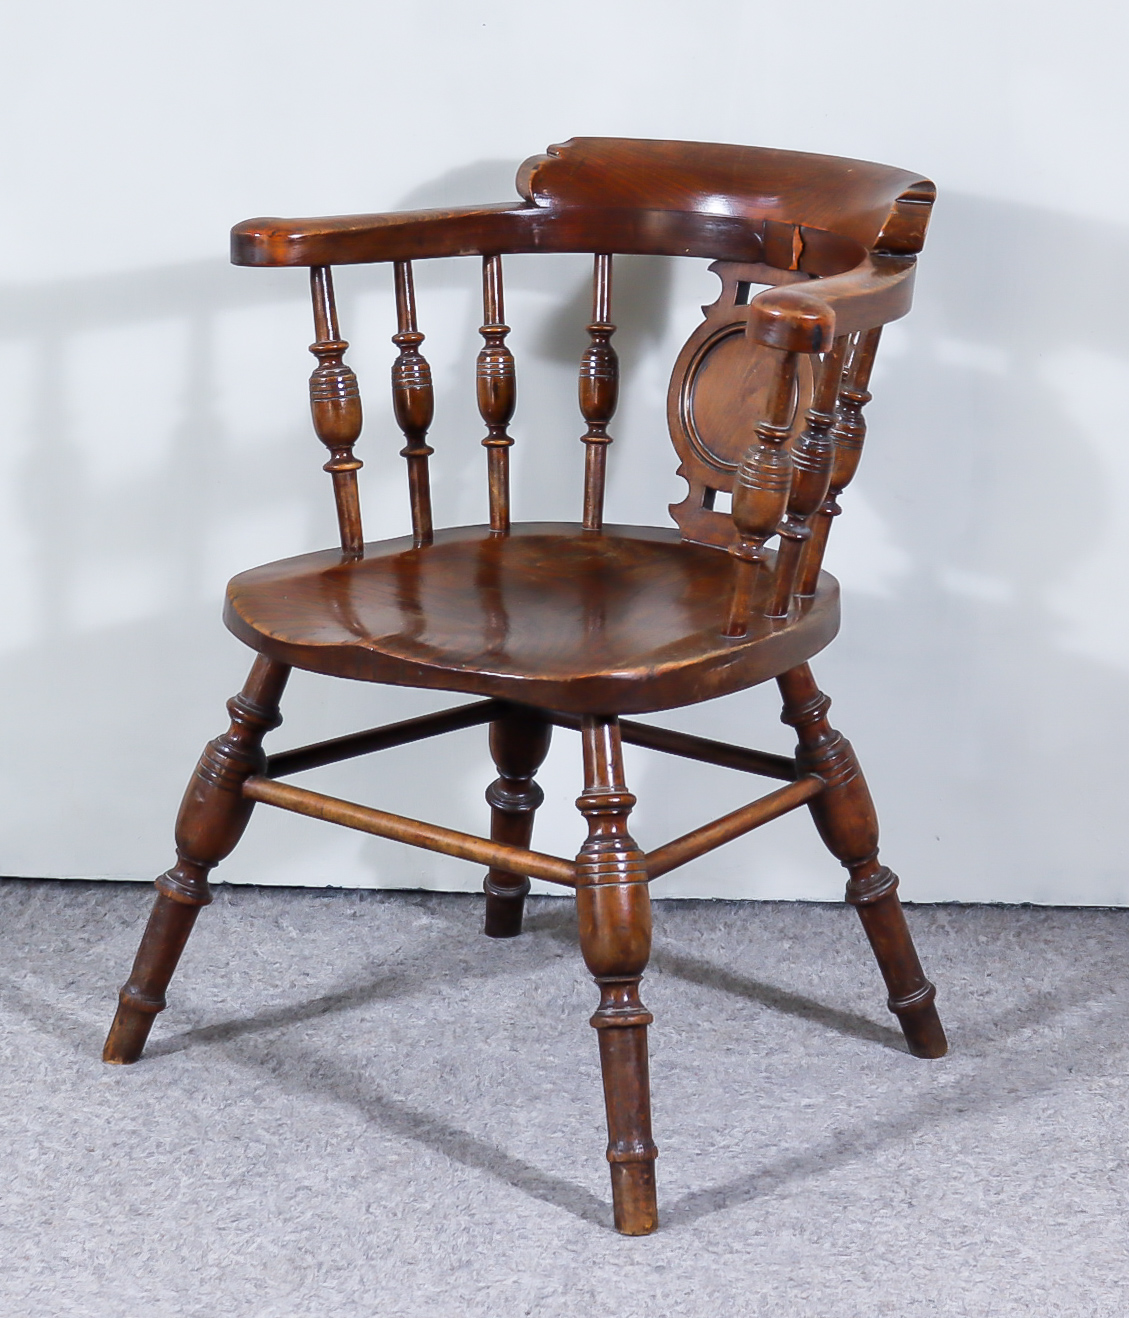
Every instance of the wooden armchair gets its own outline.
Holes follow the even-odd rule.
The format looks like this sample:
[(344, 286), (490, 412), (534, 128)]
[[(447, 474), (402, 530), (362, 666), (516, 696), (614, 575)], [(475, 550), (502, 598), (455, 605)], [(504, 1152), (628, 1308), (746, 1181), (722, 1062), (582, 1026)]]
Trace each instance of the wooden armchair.
[[(576, 138), (521, 166), (518, 203), (404, 214), (243, 222), (231, 235), (235, 264), (309, 267), (316, 334), (310, 405), (335, 492), (341, 546), (241, 573), (228, 586), (225, 624), (257, 653), (244, 689), (228, 703), (231, 727), (204, 749), (176, 822), (177, 863), (156, 881), (158, 896), (104, 1050), (107, 1062), (137, 1061), (200, 907), (211, 901), (208, 872), (235, 848), (256, 801), (487, 865), (485, 933), (518, 935), (530, 876), (575, 889), (582, 954), (601, 991), (595, 1015), (605, 1090), (615, 1225), (626, 1234), (648, 1234), (657, 1224), (647, 1053), (648, 1013), (638, 994), (651, 943), (649, 881), (801, 805), (808, 805), (824, 843), (849, 871), (845, 899), (857, 908), (912, 1053), (941, 1057), (946, 1041), (897, 898), (897, 877), (878, 862), (876, 813), (852, 748), (827, 722), (828, 705), (806, 663), (838, 630), (838, 585), (820, 566), (829, 530), (862, 451), (867, 388), (882, 325), (906, 314), (935, 189), (918, 175), (864, 162), (734, 145)], [(503, 305), (503, 254), (545, 251), (594, 254), (593, 311), (578, 381), (586, 453), (581, 522), (511, 523), (508, 470), (516, 381)], [(669, 395), (669, 429), (690, 491), (671, 511), (678, 529), (604, 524), (605, 464), (618, 387), (611, 267), (616, 252), (711, 258), (723, 290), (676, 360)], [(417, 323), (412, 261), (473, 254), (482, 260), (484, 322), (476, 375), (489, 489), (489, 525), (434, 529), (429, 488), (433, 389)], [(331, 266), (391, 262), (398, 318), (391, 402), (404, 437), (413, 535), (365, 543), (356, 477), (362, 405), (335, 311)], [(487, 722), (499, 776), (486, 792), (493, 816), (489, 840), (335, 798), (281, 781), (305, 769)], [(744, 807), (645, 853), (631, 837), (622, 741), (778, 780), (782, 785)], [(482, 698), (443, 712), (268, 756), (262, 750), (292, 666), (342, 678), (469, 693)], [(799, 742), (794, 760), (621, 719), (621, 715), (679, 707), (759, 684), (775, 678)], [(580, 730), (583, 746), (582, 811), (589, 833), (575, 861), (530, 850), (534, 814), (543, 797), (534, 779), (555, 725)], [(720, 493), (732, 494), (732, 516), (717, 506)]]

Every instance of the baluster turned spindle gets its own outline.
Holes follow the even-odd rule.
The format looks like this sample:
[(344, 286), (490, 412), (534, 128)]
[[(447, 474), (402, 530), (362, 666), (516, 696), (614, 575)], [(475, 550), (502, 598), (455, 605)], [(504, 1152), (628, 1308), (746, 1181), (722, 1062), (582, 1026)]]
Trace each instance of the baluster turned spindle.
[(737, 540), (730, 551), (736, 559), (730, 610), (724, 636), (741, 637), (747, 633), (754, 586), (761, 566), (765, 560), (764, 542), (778, 530), (788, 502), (793, 463), (785, 446), (793, 417), (797, 353), (781, 352), (764, 419), (756, 427), (757, 442), (749, 446), (743, 457), (734, 481), (732, 516), (738, 532)]
[(835, 409), (841, 385), (843, 368), (849, 336), (838, 337), (818, 368), (818, 381), (811, 407), (807, 410), (805, 428), (792, 447), (793, 473), (786, 517), (781, 525), (773, 594), (767, 613), (768, 617), (787, 617), (805, 546), (812, 534), (809, 521), (823, 503), (828, 493), (834, 448), (829, 432), (835, 420)]
[(504, 303), (501, 256), (483, 257), (483, 290), (484, 322), (480, 332), (485, 341), (477, 359), (477, 389), (478, 407), (488, 432), (482, 443), (487, 450), (490, 516), (491, 530), (496, 533), (507, 532), (510, 526), (508, 449), (514, 442), (507, 429), (516, 405), (516, 376), (513, 356), (504, 341), (510, 329), (504, 322)]
[(618, 357), (609, 340), (617, 327), (610, 322), (612, 259), (608, 254), (597, 254), (594, 260), (592, 321), (587, 328), (591, 343), (582, 356), (579, 378), (579, 407), (589, 428), (582, 439), (586, 446), (583, 515), (583, 526), (590, 530), (600, 530), (603, 522), (607, 446), (613, 438), (607, 434), (607, 426), (616, 410), (619, 384)]
[(429, 364), (418, 349), (425, 337), (417, 329), (414, 287), (411, 262), (394, 262), (398, 331), (391, 340), (399, 349), (399, 355), (392, 367), (392, 387), (394, 414), (407, 442), (401, 453), (407, 464), (414, 543), (418, 545), (431, 544), (433, 533), (428, 458), (434, 451), (425, 441), (434, 413), (434, 394)]
[(804, 597), (814, 595), (829, 535), (832, 519), (842, 511), (837, 500), (857, 472), (866, 434), (866, 423), (861, 411), (871, 399), (868, 386), (881, 334), (881, 327), (861, 333), (855, 342), (847, 365), (834, 424), (830, 433), (834, 449), (828, 495), (813, 518), (812, 532), (804, 555), (798, 594)]
[(357, 379), (352, 369), (344, 364), (342, 358), (349, 345), (340, 338), (331, 273), (329, 267), (312, 267), (310, 273), (316, 340), (309, 350), (319, 361), (309, 381), (311, 409), (316, 434), (332, 455), (323, 469), (332, 475), (342, 550), (351, 556), (363, 553), (363, 535), (356, 472), (364, 464), (354, 456), (353, 446), (362, 428), (362, 409)]

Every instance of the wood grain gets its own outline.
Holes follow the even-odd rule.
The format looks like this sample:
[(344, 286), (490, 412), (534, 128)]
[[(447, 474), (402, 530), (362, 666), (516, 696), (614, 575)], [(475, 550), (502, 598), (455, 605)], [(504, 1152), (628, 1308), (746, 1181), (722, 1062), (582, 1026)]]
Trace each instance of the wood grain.
[[(252, 570), (231, 581), (225, 619), (238, 638), (281, 662), (338, 676), (492, 696), (538, 707), (583, 713), (593, 708), (626, 713), (674, 707), (753, 685), (809, 658), (832, 639), (838, 626), (838, 587), (826, 573), (821, 586), (783, 629), (751, 609), (745, 635), (738, 642), (723, 636), (733, 570), (728, 553), (681, 542), (675, 529), (611, 526), (595, 536), (572, 524), (522, 523), (500, 537), (487, 526), (437, 530), (433, 544), (417, 548), (410, 537), (366, 546), (363, 559), (346, 561), (335, 551), (323, 551)], [(773, 561), (753, 564), (753, 598), (766, 600), (772, 585)]]

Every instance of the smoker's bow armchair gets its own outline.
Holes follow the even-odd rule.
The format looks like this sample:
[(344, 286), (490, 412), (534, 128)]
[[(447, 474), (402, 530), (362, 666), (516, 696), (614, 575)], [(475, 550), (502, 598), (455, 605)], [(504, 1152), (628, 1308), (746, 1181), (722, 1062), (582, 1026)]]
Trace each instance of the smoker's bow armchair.
[[(730, 145), (578, 138), (526, 162), (518, 173), (519, 202), (463, 209), (325, 219), (246, 221), (232, 232), (236, 264), (309, 268), (316, 335), (310, 405), (336, 499), (341, 546), (243, 572), (229, 584), (224, 621), (256, 654), (246, 685), (229, 703), (230, 728), (206, 747), (179, 811), (176, 865), (157, 880), (158, 896), (104, 1050), (108, 1062), (137, 1061), (199, 910), (211, 900), (208, 872), (234, 848), (258, 802), (487, 865), (485, 933), (517, 936), (530, 876), (575, 889), (582, 954), (601, 991), (595, 1014), (606, 1100), (615, 1224), (625, 1234), (647, 1234), (657, 1225), (647, 1054), (648, 1013), (638, 994), (651, 943), (650, 881), (803, 804), (848, 875), (846, 898), (859, 912), (911, 1052), (938, 1058), (946, 1041), (899, 904), (896, 877), (878, 861), (876, 813), (851, 746), (827, 722), (828, 705), (807, 664), (838, 631), (838, 585), (821, 567), (828, 531), (862, 452), (867, 388), (882, 325), (906, 314), (935, 189), (918, 175), (860, 161)], [(578, 384), (587, 453), (579, 523), (512, 523), (508, 475), (516, 376), (503, 307), (503, 254), (582, 251), (594, 255), (592, 316)], [(675, 362), (669, 397), (669, 430), (689, 492), (671, 511), (676, 527), (607, 525), (604, 519), (605, 470), (619, 377), (613, 338), (612, 262), (617, 253), (709, 258), (723, 288)], [(482, 259), (484, 312), (476, 388), (485, 434), (489, 524), (435, 530), (429, 486), (433, 389), (417, 323), (413, 261), (467, 255)], [(365, 543), (356, 478), (362, 407), (335, 310), (331, 267), (372, 262), (392, 265), (398, 320), (391, 403), (403, 434), (413, 535)], [(485, 793), (493, 814), (489, 839), (327, 796), (283, 781), (303, 770), (476, 724), (487, 724), (499, 776)], [(630, 834), (622, 741), (778, 780), (783, 784), (743, 808), (645, 852)], [(437, 714), (266, 757), (262, 739), (280, 722), (279, 701), (293, 666), (340, 678), (468, 693), (480, 699)], [(775, 679), (799, 743), (794, 759), (719, 743), (622, 718), (691, 704)], [(580, 730), (583, 749), (582, 811), (589, 834), (574, 861), (530, 849), (534, 813), (543, 796), (534, 779), (554, 726)]]

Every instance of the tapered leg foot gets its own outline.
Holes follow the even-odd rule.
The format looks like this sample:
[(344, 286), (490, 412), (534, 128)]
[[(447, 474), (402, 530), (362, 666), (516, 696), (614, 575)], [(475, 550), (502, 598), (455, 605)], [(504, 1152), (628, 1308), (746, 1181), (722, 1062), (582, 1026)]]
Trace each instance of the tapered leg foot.
[(240, 694), (227, 703), (232, 722), (227, 732), (206, 746), (181, 803), (176, 829), (177, 864), (156, 881), (157, 897), (128, 981), (119, 994), (119, 1005), (102, 1053), (104, 1062), (129, 1065), (140, 1058), (156, 1015), (165, 1008), (165, 993), (201, 907), (212, 901), (208, 872), (233, 849), (246, 827), (253, 804), (241, 795), (244, 780), (264, 767), (262, 737), (281, 721), (277, 706), (290, 669), (259, 655)]
[[(590, 1022), (598, 1031), (609, 1136), (607, 1155), (610, 1164), (615, 1228), (626, 1235), (648, 1235), (659, 1226), (654, 1166), (657, 1151), (652, 1138), (647, 1029), (653, 1018), (639, 998), (639, 975), (629, 979), (601, 980), (602, 1003)], [(649, 918), (636, 910), (634, 919)]]
[(611, 1176), (615, 1227), (622, 1235), (639, 1236), (652, 1234), (658, 1228), (658, 1219), (654, 1161), (611, 1164)]
[(157, 1014), (166, 1007), (165, 992), (203, 903), (187, 904), (158, 893), (129, 979), (120, 991), (118, 1008), (103, 1050), (103, 1061), (116, 1064), (131, 1064), (140, 1058)]
[(897, 893), (898, 877), (872, 857), (856, 867), (847, 885), (846, 900), (855, 907), (888, 989), (888, 1008), (897, 1016), (910, 1051), (916, 1056), (933, 1059), (945, 1056), (948, 1045), (934, 1002), (936, 990), (924, 975)]
[[(506, 707), (505, 712), (491, 724), (489, 745), (500, 776), (486, 791), (486, 798), (491, 807), (491, 839), (527, 848), (531, 842), (535, 811), (544, 799), (542, 790), (534, 780), (534, 775), (544, 760), (549, 748), (552, 726), (540, 711), (517, 705)], [(484, 933), (492, 938), (510, 938), (521, 934), (525, 899), (530, 890), (529, 877), (491, 868), (483, 882), (486, 899)]]
[(638, 986), (650, 955), (651, 915), (645, 859), (627, 829), (627, 819), (635, 800), (624, 785), (619, 727), (616, 719), (585, 716), (582, 722), (585, 763), (585, 791), (576, 803), (588, 821), (589, 835), (577, 859), (577, 902), (581, 950), (600, 989), (601, 1001), (591, 1021), (598, 1034), (609, 1140), (607, 1154), (610, 1165), (615, 1228), (626, 1235), (646, 1235), (658, 1228), (654, 1164), (657, 1152), (652, 1138), (647, 1029), (653, 1018), (640, 999)]
[(498, 939), (514, 938), (520, 935), (523, 929), (524, 903), (531, 887), (529, 880), (511, 886), (500, 883), (491, 871), (484, 880), (483, 887), (487, 899), (485, 911), (483, 931), (487, 937)]
[(934, 1003), (930, 1001), (918, 1010), (900, 1009), (892, 1005), (891, 1009), (897, 1014), (908, 1046), (913, 1055), (925, 1059), (937, 1059), (945, 1056), (948, 1050), (947, 1039)]
[(826, 720), (831, 702), (818, 688), (806, 663), (777, 679), (784, 701), (783, 721), (797, 728), (797, 762), (803, 772), (817, 774), (827, 786), (809, 805), (823, 842), (849, 871), (845, 898), (857, 910), (889, 992), (888, 1007), (898, 1018), (911, 1053), (922, 1058), (939, 1058), (947, 1053), (947, 1042), (934, 1003), (936, 990), (924, 975), (897, 893), (898, 877), (878, 861), (878, 821), (870, 794), (852, 747)]
[(102, 1059), (105, 1063), (129, 1065), (140, 1059), (150, 1032), (157, 1011), (120, 1002), (102, 1051)]

